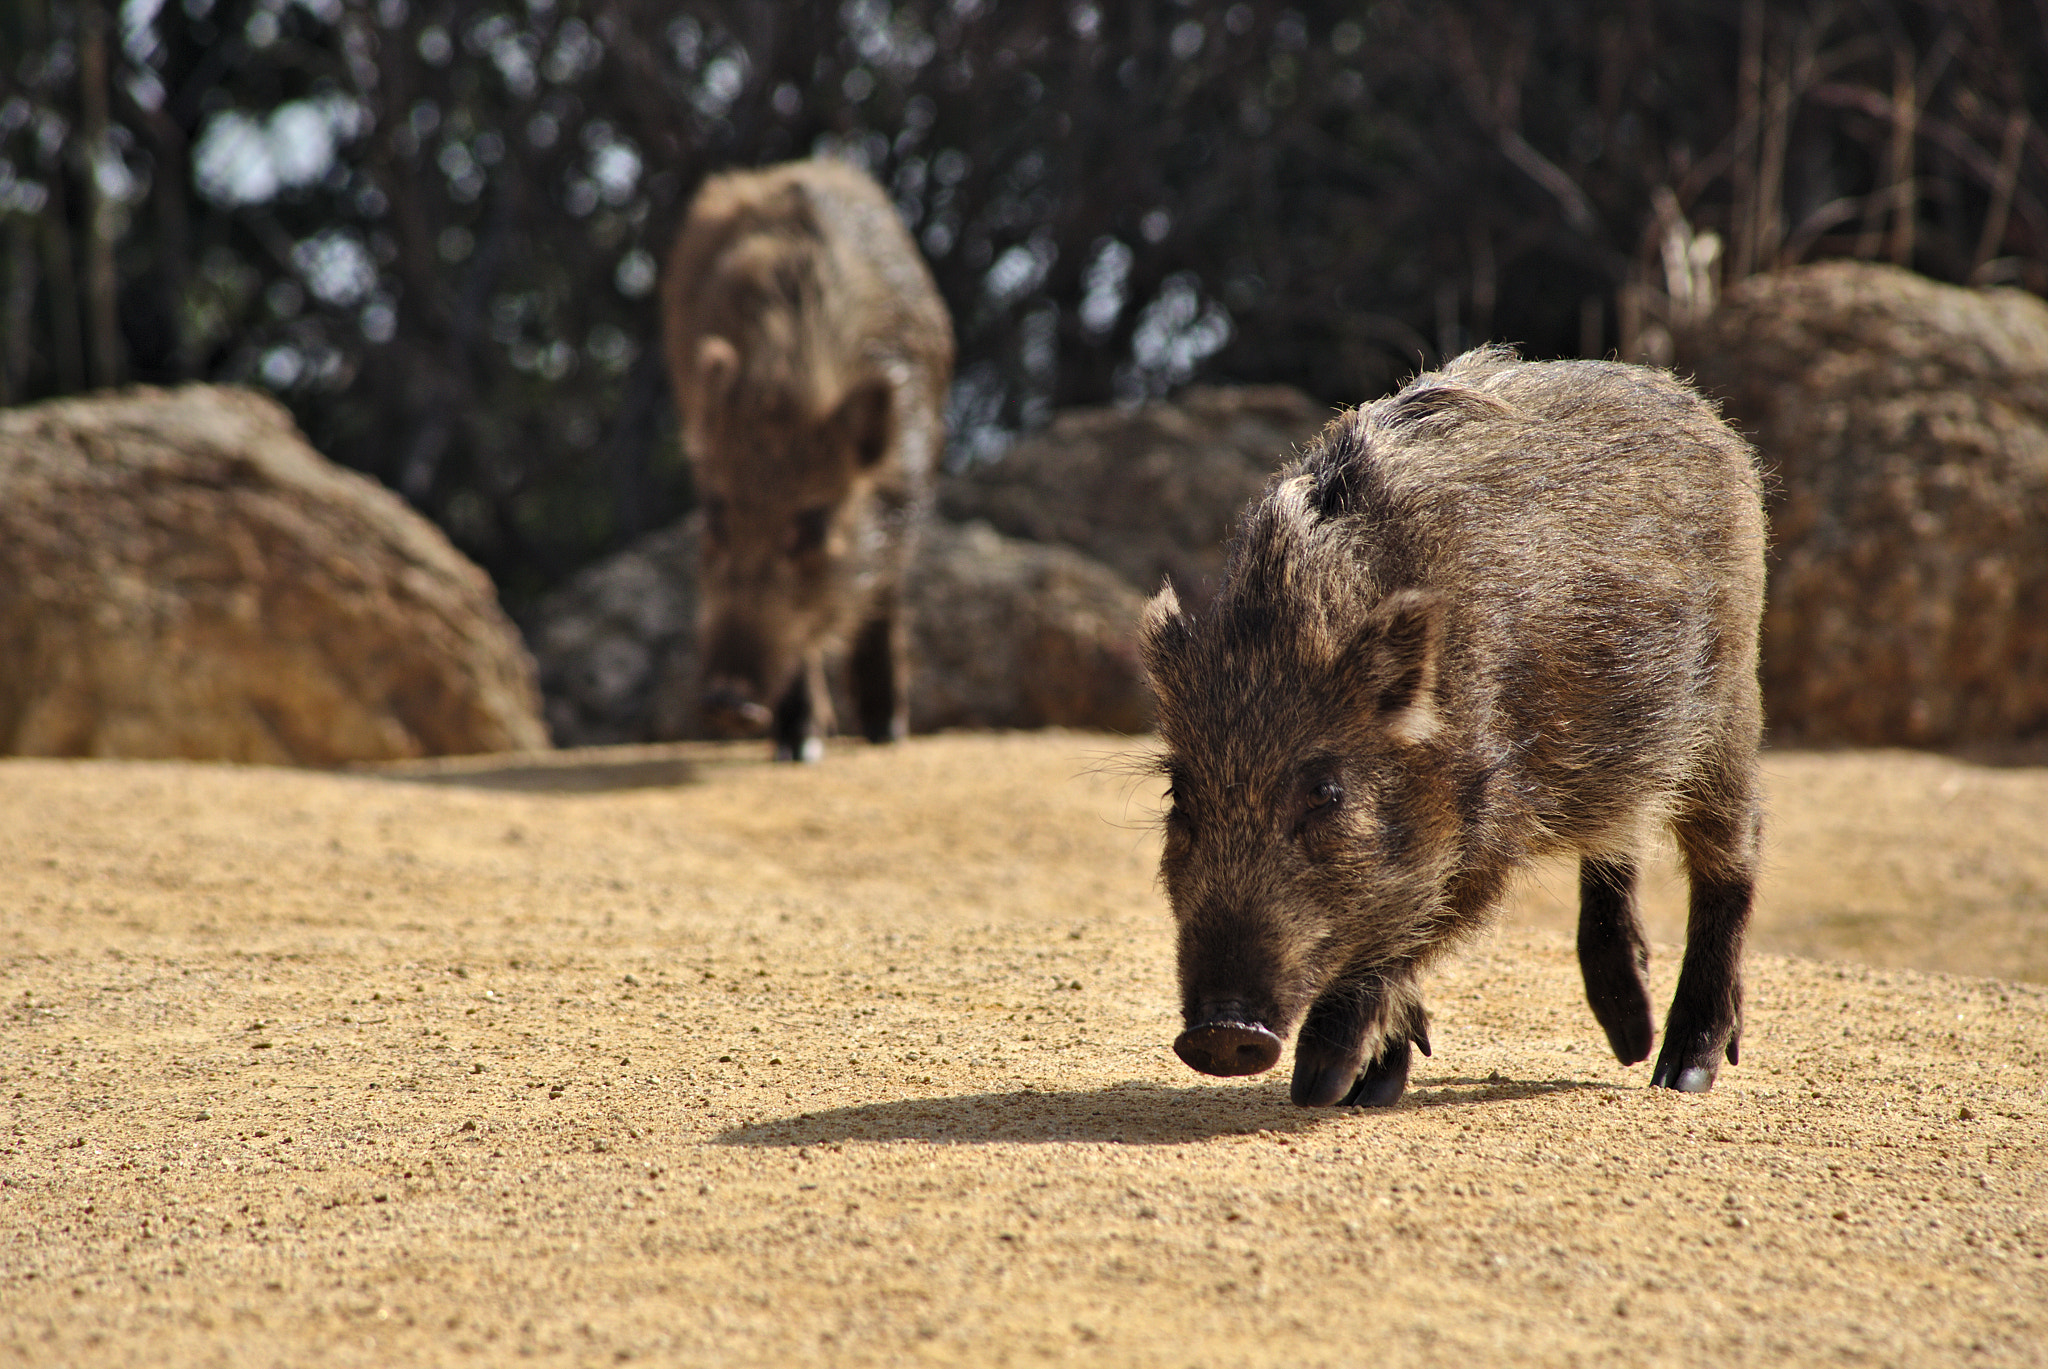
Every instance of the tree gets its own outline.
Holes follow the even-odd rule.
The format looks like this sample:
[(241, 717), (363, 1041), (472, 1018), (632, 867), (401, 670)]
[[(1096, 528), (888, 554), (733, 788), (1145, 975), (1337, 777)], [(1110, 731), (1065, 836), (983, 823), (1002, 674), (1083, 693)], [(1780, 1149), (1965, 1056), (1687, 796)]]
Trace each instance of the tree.
[(652, 289), (666, 243), (698, 182), (718, 168), (825, 152), (861, 162), (887, 186), (931, 259), (963, 342), (953, 406), (954, 460), (985, 459), (1059, 405), (1160, 395), (1199, 376), (1293, 382), (1334, 404), (1360, 401), (1473, 340), (1506, 338), (1537, 355), (1660, 355), (1664, 325), (1733, 277), (1826, 254), (1893, 259), (1940, 278), (2048, 288), (2048, 139), (2040, 129), (2048, 27), (2037, 9), (1968, 0), (1680, 0), (1377, 0), (1369, 4), (1059, 0), (688, 0), (13, 0), (0, 30), (0, 403), (118, 382), (201, 378), (259, 384), (284, 397), (320, 448), (404, 492), (493, 573), (515, 608), (584, 562), (687, 508), (689, 489), (667, 414)]

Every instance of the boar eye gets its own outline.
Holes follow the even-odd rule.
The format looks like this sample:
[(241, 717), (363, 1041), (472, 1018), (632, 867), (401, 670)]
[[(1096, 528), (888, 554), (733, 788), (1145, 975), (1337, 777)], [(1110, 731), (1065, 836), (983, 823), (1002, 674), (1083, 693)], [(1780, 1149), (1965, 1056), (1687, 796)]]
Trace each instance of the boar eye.
[(706, 495), (701, 502), (705, 523), (705, 533), (712, 541), (723, 541), (725, 536), (726, 506), (724, 498), (713, 495)]
[(1187, 808), (1182, 802), (1178, 787), (1170, 784), (1164, 795), (1165, 807), (1163, 817), (1169, 829), (1184, 831), (1191, 827), (1191, 819)]
[(1301, 807), (1295, 820), (1294, 835), (1298, 838), (1304, 838), (1321, 829), (1343, 806), (1345, 792), (1342, 785), (1334, 779), (1322, 779), (1307, 783), (1301, 794)]
[(802, 554), (816, 551), (824, 545), (829, 527), (832, 510), (830, 506), (818, 506), (801, 511), (792, 521), (789, 536), (789, 549), (794, 554)]

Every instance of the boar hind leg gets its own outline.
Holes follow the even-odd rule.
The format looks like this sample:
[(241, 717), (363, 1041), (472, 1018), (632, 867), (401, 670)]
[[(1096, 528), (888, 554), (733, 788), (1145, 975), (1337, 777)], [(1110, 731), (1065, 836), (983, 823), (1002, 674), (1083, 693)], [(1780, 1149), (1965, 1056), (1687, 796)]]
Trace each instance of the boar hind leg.
[(1577, 946), (1588, 1001), (1618, 1060), (1629, 1066), (1648, 1058), (1654, 1033), (1652, 1011), (1644, 978), (1649, 954), (1635, 905), (1636, 868), (1631, 861), (1583, 858), (1580, 865), (1580, 915)]
[(1407, 1083), (1414, 1046), (1429, 1054), (1427, 1016), (1412, 980), (1388, 981), (1379, 980), (1341, 984), (1326, 992), (1311, 1008), (1298, 1034), (1291, 1098), (1299, 1106), (1390, 1106), (1401, 1098)]
[(908, 733), (908, 667), (906, 645), (907, 633), (900, 608), (893, 604), (865, 624), (854, 640), (849, 662), (852, 689), (863, 735), (871, 742), (882, 743), (902, 740)]
[(1673, 823), (1691, 880), (1686, 951), (1651, 1085), (1693, 1093), (1711, 1089), (1723, 1056), (1731, 1064), (1738, 1063), (1742, 1008), (1741, 955), (1752, 902), (1759, 844), (1760, 817), (1751, 765), (1716, 788), (1710, 801), (1693, 802)]
[(823, 737), (831, 730), (833, 719), (832, 706), (821, 661), (815, 656), (809, 657), (774, 710), (772, 728), (775, 745), (775, 760), (782, 761), (816, 762), (823, 757)]

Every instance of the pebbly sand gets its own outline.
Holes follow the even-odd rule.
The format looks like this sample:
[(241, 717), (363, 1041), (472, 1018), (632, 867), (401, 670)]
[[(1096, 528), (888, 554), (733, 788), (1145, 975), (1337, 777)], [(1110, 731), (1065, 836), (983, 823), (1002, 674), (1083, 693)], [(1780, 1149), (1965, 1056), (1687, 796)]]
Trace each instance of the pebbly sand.
[[(1168, 916), (1153, 880), (1157, 787), (1113, 763), (1142, 742), (1052, 733), (939, 736), (884, 750), (840, 743), (819, 767), (771, 768), (752, 744), (488, 759), (353, 775), (157, 763), (0, 761), (0, 1363), (28, 1365), (819, 1365), (2048, 1364), (2048, 769), (1900, 753), (1768, 754), (1772, 862), (1754, 933), (1743, 1062), (1699, 1098), (1647, 1090), (1648, 1066), (1618, 1067), (1583, 1003), (1570, 947), (1572, 871), (1538, 870), (1500, 925), (1429, 979), (1434, 1045), (1402, 1106), (1379, 1114), (1290, 1108), (1284, 1075), (1208, 1081), (1178, 1064)], [(1668, 1000), (1683, 913), (1669, 862), (1650, 892), (1657, 992)]]

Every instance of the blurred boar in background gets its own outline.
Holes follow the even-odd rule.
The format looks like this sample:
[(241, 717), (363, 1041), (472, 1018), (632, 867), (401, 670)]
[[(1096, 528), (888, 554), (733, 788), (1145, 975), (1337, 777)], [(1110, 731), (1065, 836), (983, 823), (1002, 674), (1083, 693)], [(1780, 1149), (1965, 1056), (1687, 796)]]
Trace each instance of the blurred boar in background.
[(706, 720), (725, 733), (771, 731), (778, 759), (815, 760), (834, 724), (825, 660), (845, 656), (860, 730), (876, 743), (901, 738), (908, 728), (908, 675), (902, 582), (943, 444), (943, 408), (955, 351), (950, 321), (932, 278), (884, 192), (863, 172), (836, 161), (813, 160), (712, 177), (697, 194), (668, 262), (662, 301), (668, 366), (703, 517), (700, 639)]
[(1671, 824), (1691, 879), (1688, 942), (1652, 1085), (1703, 1092), (1739, 1053), (1740, 961), (1759, 849), (1757, 637), (1764, 583), (1764, 523), (1753, 453), (1690, 388), (1664, 372), (1600, 362), (1520, 363), (1505, 349), (1480, 349), (1336, 421), (1243, 515), (1219, 597), (1196, 618), (1183, 614), (1170, 585), (1147, 606), (1141, 645), (1156, 689), (1170, 795), (1161, 872), (1176, 916), (1186, 1028), (1175, 1049), (1192, 1068), (1220, 1076), (1263, 1072), (1297, 1033), (1292, 1096), (1297, 1105), (1391, 1105), (1405, 1089), (1413, 1046), (1430, 1051), (1417, 974), (1490, 916), (1516, 867), (1544, 853), (1576, 852), (1580, 862), (1579, 955), (1591, 1008), (1622, 1063), (1645, 1060), (1653, 1042), (1646, 946), (1634, 904), (1637, 849), (1655, 822)]

